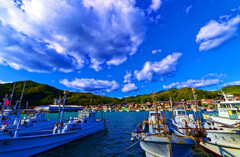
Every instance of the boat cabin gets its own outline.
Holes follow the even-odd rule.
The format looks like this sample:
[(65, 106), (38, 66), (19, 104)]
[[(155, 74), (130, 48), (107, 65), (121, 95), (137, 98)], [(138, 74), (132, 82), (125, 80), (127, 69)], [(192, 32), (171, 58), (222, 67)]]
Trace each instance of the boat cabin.
[(240, 119), (240, 101), (236, 99), (235, 98), (233, 95), (224, 95), (225, 99), (225, 101), (224, 102), (220, 102), (218, 105), (218, 113), (220, 117), (232, 118), (236, 119)]
[(83, 120), (85, 123), (90, 122), (95, 122), (96, 120), (96, 112), (86, 111), (80, 111), (78, 117), (78, 118)]
[(186, 111), (183, 109), (175, 109), (177, 110), (173, 110), (173, 114), (176, 116), (185, 116), (186, 115)]

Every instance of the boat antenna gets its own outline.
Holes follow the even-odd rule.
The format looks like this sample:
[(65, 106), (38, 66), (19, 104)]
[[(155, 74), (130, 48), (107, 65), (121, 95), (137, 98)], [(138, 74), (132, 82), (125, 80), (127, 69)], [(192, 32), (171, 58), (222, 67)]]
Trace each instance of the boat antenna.
[(171, 110), (172, 117), (173, 119), (173, 104), (171, 94), (170, 97), (170, 103), (171, 109), (172, 111)]
[(56, 104), (58, 104), (59, 105), (58, 110), (58, 116), (60, 120), (60, 116), (61, 102), (61, 96), (59, 94), (59, 99), (56, 100)]
[(8, 107), (10, 110), (11, 106), (12, 101), (15, 88), (16, 82), (14, 82), (14, 84), (11, 96), (10, 102)]
[(28, 107), (29, 101), (27, 101), (26, 104), (26, 110)]
[(22, 93), (20, 98), (18, 110), (20, 109), (21, 104), (24, 92), (26, 84), (26, 81), (28, 80), (26, 80), (23, 87)]
[(223, 97), (224, 95), (225, 101), (228, 101), (226, 94), (221, 90)]

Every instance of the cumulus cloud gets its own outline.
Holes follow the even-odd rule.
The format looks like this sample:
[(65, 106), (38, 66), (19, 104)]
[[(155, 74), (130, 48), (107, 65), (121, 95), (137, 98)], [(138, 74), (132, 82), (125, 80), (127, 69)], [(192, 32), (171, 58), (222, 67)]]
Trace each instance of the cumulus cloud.
[(134, 91), (137, 91), (138, 89), (138, 87), (134, 84), (136, 83), (128, 83), (127, 85), (126, 83), (122, 89), (122, 92), (127, 93)]
[(151, 10), (155, 11), (156, 12), (160, 7), (162, 3), (162, 1), (160, 0), (152, 0), (151, 4), (149, 8)]
[(200, 51), (205, 51), (219, 46), (229, 39), (237, 35), (237, 31), (239, 26), (240, 20), (240, 15), (237, 15), (237, 16), (230, 18), (230, 16), (221, 16), (219, 20), (217, 22), (216, 20), (212, 20), (206, 24), (206, 25), (201, 28), (196, 37), (196, 42), (200, 45), (199, 48)]
[(152, 54), (154, 54), (162, 52), (162, 49), (155, 49), (157, 50), (152, 50)]
[(124, 77), (124, 81), (122, 82), (126, 83), (130, 83), (132, 78), (132, 73), (127, 71), (125, 76)]
[(141, 71), (135, 70), (134, 75), (135, 76), (137, 80), (141, 81), (145, 81), (150, 82), (153, 80), (153, 76), (155, 75), (163, 77), (163, 76), (167, 76), (171, 75), (176, 71), (176, 67), (179, 59), (182, 55), (182, 53), (174, 53), (170, 55), (169, 55), (165, 58), (158, 62), (152, 62), (148, 61), (144, 64), (143, 69), (139, 70)]
[(240, 85), (240, 81), (233, 81), (235, 82), (231, 82), (223, 84), (223, 87), (231, 85)]
[(3, 84), (10, 83), (12, 82), (7, 82), (0, 80), (0, 84)]
[(81, 79), (76, 78), (72, 81), (70, 81), (67, 79), (60, 80), (60, 83), (70, 88), (78, 89), (84, 92), (94, 92), (102, 90), (107, 90), (105, 91), (110, 92), (115, 91), (120, 89), (120, 85), (115, 81), (102, 80), (98, 80), (85, 78), (81, 78)]
[(59, 1), (55, 0), (46, 0), (42, 1), (36, 0), (27, 1), (13, 0), (6, 1), (0, 0), (0, 64), (8, 65), (16, 69), (25, 69), (34, 72), (49, 72), (57, 70), (65, 72), (69, 72), (75, 69), (81, 69), (85, 64), (98, 71), (101, 69), (103, 64), (109, 65), (118, 65), (126, 61), (128, 56), (134, 54), (143, 40), (145, 30), (144, 23), (144, 15), (143, 11), (135, 7), (135, 0), (74, 0), (70, 1), (66, 0)]
[(196, 80), (190, 79), (184, 82), (178, 82), (172, 83), (168, 85), (163, 85), (164, 90), (165, 89), (176, 88), (180, 89), (179, 88), (187, 87), (194, 88), (201, 88), (208, 87), (220, 84), (223, 81), (219, 78), (222, 76), (218, 75), (215, 75), (215, 78), (212, 77), (214, 77), (213, 73), (206, 75), (200, 79), (198, 80)]

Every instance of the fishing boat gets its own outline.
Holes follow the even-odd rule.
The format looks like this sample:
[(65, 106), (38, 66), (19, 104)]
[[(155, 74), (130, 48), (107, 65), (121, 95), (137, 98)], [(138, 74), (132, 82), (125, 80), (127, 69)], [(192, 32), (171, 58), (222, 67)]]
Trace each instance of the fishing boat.
[(206, 128), (207, 132), (207, 138), (208, 136), (211, 140), (204, 143), (200, 143), (201, 146), (208, 151), (211, 152), (217, 156), (231, 156), (239, 157), (240, 155), (240, 129), (237, 127), (236, 127), (229, 125), (223, 124), (225, 125), (220, 126), (220, 125), (213, 122), (208, 122), (204, 123), (204, 128)]
[(213, 121), (217, 123), (224, 123), (230, 125), (234, 125), (236, 126), (240, 124), (240, 109), (239, 111), (240, 105), (240, 100), (235, 98), (234, 95), (228, 95), (223, 92), (222, 93), (223, 98), (224, 96), (225, 101), (217, 104), (218, 106), (218, 113), (216, 114), (204, 114), (204, 118), (210, 121)]
[[(240, 134), (239, 123), (236, 121), (234, 121), (238, 119), (231, 119), (229, 114), (229, 117), (226, 117), (226, 113), (232, 113), (228, 111), (232, 111), (236, 109), (232, 108), (228, 108), (226, 111), (221, 108), (227, 104), (231, 106), (233, 106), (229, 102), (229, 100), (225, 99), (228, 101), (218, 104), (219, 110), (219, 116), (207, 116), (210, 114), (204, 114), (205, 120), (205, 122), (202, 122), (201, 117), (199, 116), (197, 121), (198, 123), (194, 122), (194, 119), (197, 117), (192, 115), (187, 116), (186, 113), (184, 114), (179, 115), (179, 113), (184, 113), (184, 109), (175, 109), (173, 113), (174, 120), (173, 124), (183, 133), (186, 134), (191, 131), (192, 128), (197, 128), (195, 127), (201, 128), (206, 131), (207, 135), (207, 137), (211, 139), (211, 140), (203, 142), (200, 142), (201, 147), (217, 156), (236, 156), (234, 157), (240, 156)], [(235, 101), (230, 101), (236, 104), (238, 103)], [(224, 94), (226, 98), (230, 98), (229, 97)], [(233, 98), (232, 95), (231, 98)], [(182, 130), (180, 129), (183, 128)]]
[[(21, 120), (20, 116), (14, 116), (15, 118), (13, 122), (11, 120), (13, 118), (10, 118), (10, 121), (9, 123), (9, 119), (6, 118), (7, 122), (4, 123), (5, 118), (4, 118), (3, 123), (4, 124), (0, 125), (0, 135), (3, 131), (4, 132), (14, 131), (17, 127), (17, 125), (19, 128), (17, 129), (22, 130), (36, 130), (49, 129), (53, 129), (55, 125), (56, 122), (60, 122), (59, 121), (58, 119), (54, 120), (46, 120), (45, 115), (47, 114), (45, 113), (41, 113), (39, 110), (39, 112), (34, 114), (30, 114), (26, 117), (23, 117)], [(10, 116), (5, 116), (5, 117), (9, 117)], [(18, 126), (18, 122), (19, 122), (19, 126)], [(12, 110), (11, 112), (13, 112)]]
[[(12, 157), (19, 156), (25, 157), (26, 156), (31, 156), (42, 152), (62, 145), (78, 139), (95, 133), (102, 130), (106, 129), (106, 120), (96, 120), (96, 113), (89, 110), (87, 111), (80, 111), (78, 117), (72, 118), (67, 123), (63, 123), (64, 107), (61, 114), (60, 122), (55, 125), (54, 129), (48, 130), (31, 131), (25, 130), (24, 131), (18, 130), (18, 126), (15, 131), (10, 133), (10, 132), (6, 134), (0, 135), (0, 141), (1, 147), (0, 152), (0, 156)], [(64, 103), (65, 105), (66, 93), (65, 91), (65, 96), (63, 105)], [(19, 127), (20, 120), (18, 124)]]
[[(3, 133), (13, 131), (18, 127), (19, 130), (26, 130), (24, 129), (30, 130), (51, 129), (54, 127), (55, 123), (56, 122), (60, 122), (57, 120), (50, 120), (50, 121), (45, 118), (46, 113), (42, 113), (40, 110), (38, 113), (32, 113), (27, 116), (23, 117), (23, 119), (21, 119), (21, 112), (22, 110), (20, 108), (22, 96), (21, 97), (20, 101), (17, 101), (17, 102), (13, 109), (11, 109), (11, 103), (8, 107), (8, 103), (7, 104), (8, 99), (8, 95), (6, 93), (2, 113), (0, 116), (0, 134)], [(26, 109), (28, 108), (28, 102), (26, 105)], [(24, 88), (23, 90), (22, 94), (23, 96)], [(60, 107), (60, 102), (59, 105)], [(6, 108), (7, 106), (7, 109), (4, 108)], [(26, 114), (26, 110), (25, 111)], [(19, 126), (18, 124), (19, 122)]]
[(137, 137), (140, 141), (140, 145), (143, 150), (144, 150), (147, 157), (168, 157), (172, 156), (176, 157), (181, 156), (189, 156), (191, 152), (191, 147), (194, 145), (199, 143), (199, 140), (207, 140), (203, 135), (200, 139), (199, 136), (194, 136), (191, 131), (187, 136), (183, 134), (171, 127), (171, 124), (166, 121), (166, 116), (160, 112), (159, 113), (158, 108), (156, 102), (154, 104), (154, 111), (149, 111), (149, 115), (148, 120), (146, 117), (142, 124), (141, 125), (141, 121), (138, 127), (132, 135), (133, 136)]
[(197, 144), (197, 137), (196, 139), (192, 136), (187, 136), (174, 129), (169, 125), (165, 121), (165, 115), (164, 117), (159, 111), (157, 115), (155, 111), (149, 111), (149, 118), (144, 120), (143, 124), (139, 125), (138, 129), (135, 132), (135, 134), (131, 134), (141, 140), (140, 145), (143, 150), (144, 150), (147, 157), (166, 157), (175, 156), (173, 157), (182, 156), (186, 156), (190, 155), (191, 151), (191, 147), (196, 144)]

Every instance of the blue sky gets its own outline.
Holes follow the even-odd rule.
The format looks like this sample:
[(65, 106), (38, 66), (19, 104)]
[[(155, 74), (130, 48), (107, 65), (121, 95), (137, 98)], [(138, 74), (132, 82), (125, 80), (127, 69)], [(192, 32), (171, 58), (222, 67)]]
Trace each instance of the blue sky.
[(234, 0), (180, 0), (90, 0), (64, 0), (60, 1), (54, 0), (37, 1), (39, 0), (24, 1), (18, 0), (12, 1), (0, 0), (0, 83), (12, 82), (26, 79), (50, 85), (60, 89), (83, 92), (91, 92), (99, 95), (102, 89), (106, 96), (117, 97), (131, 96), (174, 88), (191, 87), (208, 90), (217, 90), (228, 85), (240, 85), (239, 71), (240, 67), (240, 0)]

